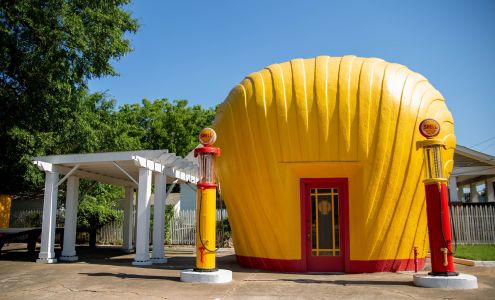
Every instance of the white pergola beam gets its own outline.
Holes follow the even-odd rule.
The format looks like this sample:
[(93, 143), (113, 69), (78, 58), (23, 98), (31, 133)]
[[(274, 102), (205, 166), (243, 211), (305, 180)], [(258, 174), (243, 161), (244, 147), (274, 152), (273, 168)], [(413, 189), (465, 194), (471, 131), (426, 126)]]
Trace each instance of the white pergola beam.
[(98, 153), (76, 154), (57, 155), (41, 157), (37, 157), (32, 160), (39, 161), (43, 161), (48, 163), (57, 164), (78, 164), (101, 162), (124, 161), (129, 161), (133, 160), (131, 156), (138, 156), (145, 157), (149, 159), (154, 159), (159, 157), (164, 154), (168, 153), (168, 150), (141, 150), (137, 151), (112, 152)]
[(133, 182), (137, 185), (138, 185), (138, 182), (124, 169), (118, 164), (114, 161), (112, 162), (115, 167), (116, 167)]
[(134, 161), (135, 165), (141, 168), (145, 168), (150, 170), (154, 172), (158, 172), (160, 173), (163, 171), (164, 167), (159, 163), (149, 159), (137, 155), (133, 155), (135, 156), (132, 156), (132, 160)]
[(38, 160), (34, 160), (33, 163), (34, 164), (42, 171), (45, 172), (57, 172), (59, 171), (57, 166), (56, 166), (51, 163), (46, 162)]
[[(97, 181), (104, 183), (122, 186), (133, 186), (133, 187), (137, 186), (134, 182), (125, 180), (118, 178), (113, 177), (106, 175), (80, 170), (76, 170), (73, 174), (73, 175), (83, 179), (85, 179)], [(59, 169), (61, 174), (67, 174), (71, 169), (69, 168), (60, 166)]]
[(57, 188), (59, 186), (70, 176), (79, 168), (79, 164), (76, 164), (57, 184)]

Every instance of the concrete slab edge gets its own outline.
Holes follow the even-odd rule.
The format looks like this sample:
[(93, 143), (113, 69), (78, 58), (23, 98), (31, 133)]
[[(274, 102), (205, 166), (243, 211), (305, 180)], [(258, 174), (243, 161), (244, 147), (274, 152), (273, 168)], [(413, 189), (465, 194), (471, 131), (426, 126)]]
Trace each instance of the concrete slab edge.
[(472, 266), (491, 267), (495, 267), (495, 261), (478, 261), (460, 258), (453, 258), (454, 263), (460, 264), (468, 266)]
[(487, 267), (495, 267), (495, 261), (474, 261), (474, 265), (476, 266)]

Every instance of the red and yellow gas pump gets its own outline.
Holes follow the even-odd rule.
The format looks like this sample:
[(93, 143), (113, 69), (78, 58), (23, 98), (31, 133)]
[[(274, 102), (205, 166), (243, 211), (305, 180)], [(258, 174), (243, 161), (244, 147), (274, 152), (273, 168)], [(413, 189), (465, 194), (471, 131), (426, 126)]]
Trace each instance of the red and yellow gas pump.
[(442, 140), (434, 138), (440, 133), (440, 125), (435, 119), (425, 119), (420, 123), (419, 130), (426, 140), (418, 142), (418, 147), (423, 147), (426, 171), (426, 177), (424, 181), (427, 205), (427, 219), (431, 257), (432, 270), (429, 274), (433, 276), (457, 276), (458, 274), (454, 268), (452, 253), (452, 243), (450, 217), (449, 211), (447, 185), (448, 180), (444, 178), (442, 156), (442, 148), (445, 146)]
[(216, 265), (216, 187), (217, 189), (215, 166), (216, 157), (220, 155), (220, 148), (211, 146), (216, 140), (216, 134), (214, 130), (210, 128), (204, 128), (199, 135), (199, 139), (203, 147), (196, 148), (194, 152), (195, 157), (198, 157), (199, 167), (199, 180), (197, 184), (196, 235), (196, 267), (193, 271), (200, 272), (210, 272), (217, 271)]

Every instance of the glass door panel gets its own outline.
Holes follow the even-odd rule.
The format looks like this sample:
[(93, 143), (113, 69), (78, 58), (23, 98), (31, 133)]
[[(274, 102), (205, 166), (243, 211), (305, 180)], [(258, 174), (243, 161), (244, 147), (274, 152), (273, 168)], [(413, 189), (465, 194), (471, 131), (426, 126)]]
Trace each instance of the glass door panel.
[(311, 202), (311, 216), (312, 224), (311, 228), (312, 232), (312, 256), (339, 256), (340, 252), (339, 243), (340, 239), (339, 232), (339, 195), (338, 188), (315, 188), (310, 190)]

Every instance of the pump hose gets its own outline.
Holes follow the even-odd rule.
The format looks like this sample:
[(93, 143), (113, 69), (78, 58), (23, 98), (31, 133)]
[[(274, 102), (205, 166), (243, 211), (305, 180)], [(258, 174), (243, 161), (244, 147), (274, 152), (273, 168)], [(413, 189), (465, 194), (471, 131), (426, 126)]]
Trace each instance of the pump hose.
[[(206, 247), (204, 244), (201, 233), (201, 221), (199, 217), (198, 219), (198, 224), (199, 238), (202, 246), (206, 251), (211, 252), (217, 252), (218, 250), (218, 248), (214, 250), (212, 250)], [(203, 195), (202, 191), (200, 191), (199, 212), (199, 216), (201, 216), (202, 207)], [(216, 199), (215, 200), (216, 202)]]

